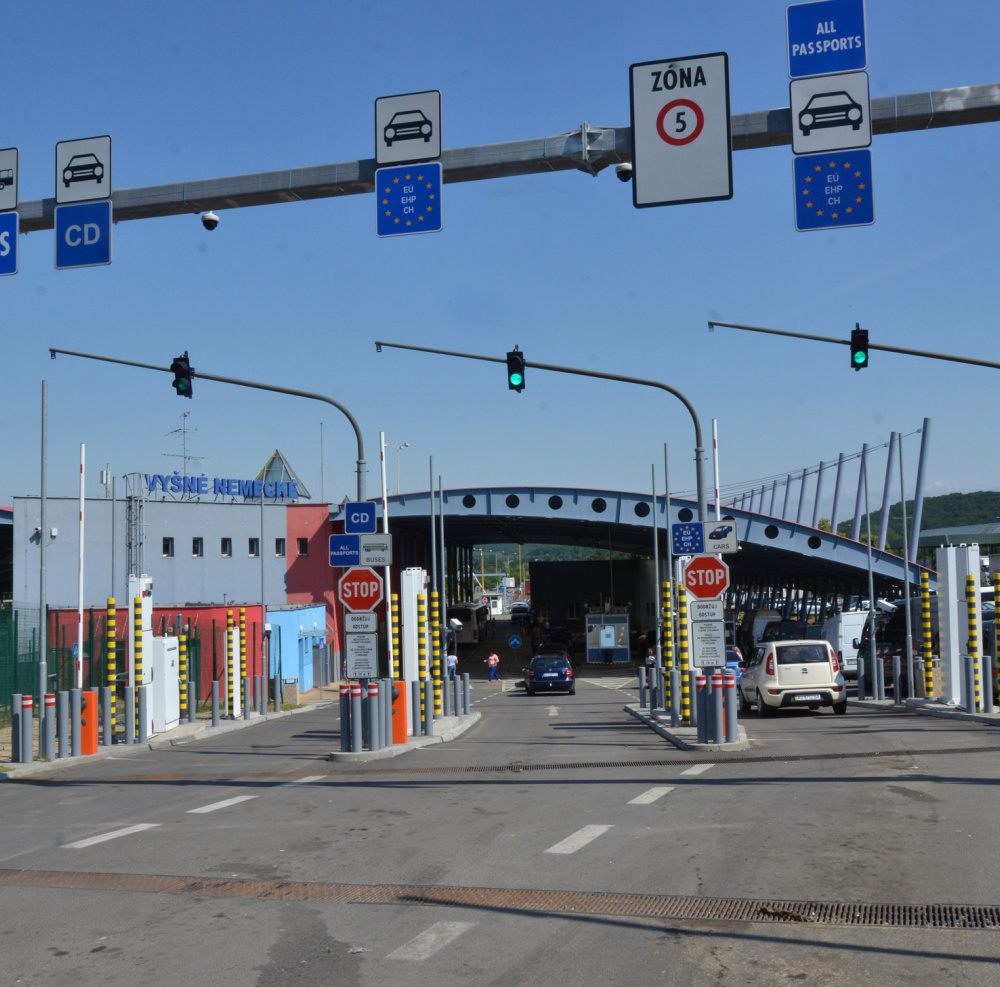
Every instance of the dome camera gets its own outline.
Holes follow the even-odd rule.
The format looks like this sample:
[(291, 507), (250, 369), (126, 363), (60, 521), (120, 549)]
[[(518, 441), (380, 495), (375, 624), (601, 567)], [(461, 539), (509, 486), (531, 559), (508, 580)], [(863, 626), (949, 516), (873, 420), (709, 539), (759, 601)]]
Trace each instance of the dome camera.
[(205, 229), (211, 231), (216, 229), (219, 224), (220, 220), (218, 215), (211, 211), (208, 212), (201, 215), (201, 222)]
[(616, 166), (615, 171), (616, 175), (621, 182), (626, 183), (632, 179), (633, 175), (633, 167), (631, 163), (622, 163)]

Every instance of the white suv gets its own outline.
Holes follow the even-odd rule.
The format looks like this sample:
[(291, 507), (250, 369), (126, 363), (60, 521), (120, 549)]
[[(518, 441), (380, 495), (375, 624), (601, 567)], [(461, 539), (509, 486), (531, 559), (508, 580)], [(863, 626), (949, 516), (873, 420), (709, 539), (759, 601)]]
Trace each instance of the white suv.
[(756, 704), (760, 718), (771, 717), (778, 708), (803, 707), (815, 710), (822, 706), (832, 706), (834, 714), (846, 713), (846, 686), (840, 663), (828, 642), (820, 640), (788, 640), (769, 642), (756, 648), (744, 669), (738, 685), (740, 710), (747, 711), (752, 703)]

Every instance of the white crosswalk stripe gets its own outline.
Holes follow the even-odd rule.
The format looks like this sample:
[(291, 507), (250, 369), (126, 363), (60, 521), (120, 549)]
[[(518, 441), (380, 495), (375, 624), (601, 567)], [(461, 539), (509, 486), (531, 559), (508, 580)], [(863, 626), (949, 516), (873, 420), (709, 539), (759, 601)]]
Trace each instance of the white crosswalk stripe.
[(258, 797), (254, 795), (244, 795), (235, 797), (190, 810), (187, 810), (189, 814), (199, 814), (208, 813), (238, 804)]
[(710, 769), (715, 765), (708, 763), (694, 765), (682, 771), (680, 775), (691, 776), (700, 775)]
[(99, 835), (83, 839), (64, 845), (62, 849), (81, 849), (110, 840), (148, 830), (157, 827), (161, 824), (144, 823), (135, 825)]
[(643, 805), (652, 803), (674, 790), (672, 786), (658, 786), (650, 789), (629, 801), (627, 804), (634, 805)]
[(387, 955), (387, 959), (406, 961), (422, 961), (431, 957), (464, 933), (474, 927), (475, 923), (442, 921), (436, 923), (406, 943)]
[(543, 852), (555, 854), (572, 854), (612, 828), (612, 825), (588, 825)]

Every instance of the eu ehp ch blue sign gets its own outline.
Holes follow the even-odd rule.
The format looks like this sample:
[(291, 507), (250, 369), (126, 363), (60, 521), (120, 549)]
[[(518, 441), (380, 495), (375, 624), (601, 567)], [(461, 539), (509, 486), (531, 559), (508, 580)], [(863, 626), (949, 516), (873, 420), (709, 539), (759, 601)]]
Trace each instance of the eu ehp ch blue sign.
[(111, 263), (112, 202), (108, 199), (101, 201), (63, 205), (55, 207), (55, 268), (60, 269), (107, 265)]
[(864, 0), (819, 0), (815, 2), (792, 5), (787, 8), (788, 65), (790, 77), (797, 78), (862, 70), (867, 64)]

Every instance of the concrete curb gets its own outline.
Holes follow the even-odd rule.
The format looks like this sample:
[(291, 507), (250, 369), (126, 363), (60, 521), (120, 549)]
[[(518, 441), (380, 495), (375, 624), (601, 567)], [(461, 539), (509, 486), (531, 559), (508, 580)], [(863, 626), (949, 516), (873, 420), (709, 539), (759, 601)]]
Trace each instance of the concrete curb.
[(902, 706), (897, 705), (891, 700), (848, 700), (852, 704), (865, 708), (894, 713), (910, 713), (948, 719), (979, 723), (985, 725), (1000, 726), (1000, 714), (970, 713), (961, 707), (948, 705), (933, 699), (907, 698)]
[(639, 706), (628, 704), (623, 709), (628, 713), (648, 726), (656, 733), (682, 750), (704, 752), (721, 751), (719, 752), (746, 750), (750, 745), (744, 727), (738, 726), (739, 740), (732, 743), (717, 744), (713, 743), (703, 744), (697, 742), (697, 727), (671, 727), (660, 720), (661, 713), (653, 713)]
[(18, 764), (0, 769), (0, 782), (18, 780), (112, 757), (119, 758), (135, 756), (147, 751), (164, 749), (218, 736), (272, 720), (299, 714), (332, 705), (329, 700), (304, 705), (296, 709), (279, 712), (269, 712), (262, 715), (254, 712), (249, 719), (240, 719), (220, 722), (219, 727), (205, 726), (203, 721), (181, 725), (165, 734), (155, 736), (145, 743), (113, 745), (109, 747), (100, 746), (96, 754), (76, 757), (57, 758), (53, 761), (34, 761), (29, 764)]
[(348, 752), (332, 751), (329, 755), (329, 760), (340, 763), (354, 763), (391, 758), (419, 748), (451, 741), (465, 732), (482, 718), (482, 713), (478, 710), (464, 716), (461, 720), (453, 716), (443, 717), (434, 723), (435, 734), (431, 736), (411, 737), (405, 745), (395, 745), (375, 751)]

